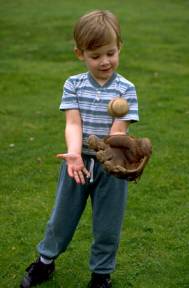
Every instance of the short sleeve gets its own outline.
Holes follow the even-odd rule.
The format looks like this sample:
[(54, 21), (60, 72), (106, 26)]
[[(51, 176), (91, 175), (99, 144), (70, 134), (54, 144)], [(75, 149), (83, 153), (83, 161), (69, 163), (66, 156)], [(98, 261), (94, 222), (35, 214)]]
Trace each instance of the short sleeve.
[(63, 93), (61, 103), (59, 108), (61, 111), (69, 109), (79, 109), (78, 100), (74, 83), (74, 80), (70, 78), (68, 79), (67, 79), (64, 85), (63, 89)]
[(129, 108), (128, 113), (122, 117), (121, 117), (118, 119), (134, 122), (139, 121), (138, 104), (138, 102), (136, 90), (134, 85), (132, 84), (128, 86), (128, 87), (125, 91), (121, 96), (125, 99), (127, 100)]

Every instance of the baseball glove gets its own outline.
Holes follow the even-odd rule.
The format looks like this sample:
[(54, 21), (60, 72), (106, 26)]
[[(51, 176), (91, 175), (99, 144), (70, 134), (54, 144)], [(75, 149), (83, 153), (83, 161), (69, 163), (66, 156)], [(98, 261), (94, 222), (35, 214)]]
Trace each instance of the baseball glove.
[(150, 157), (152, 152), (152, 148), (151, 141), (147, 138), (138, 138), (131, 136), (117, 134), (119, 135), (115, 135), (104, 137), (106, 138), (101, 139), (94, 135), (91, 135), (88, 139), (88, 143), (90, 148), (96, 151), (96, 156), (99, 161), (103, 166), (107, 172), (119, 178), (128, 180), (129, 181), (136, 181), (140, 178), (147, 163)]

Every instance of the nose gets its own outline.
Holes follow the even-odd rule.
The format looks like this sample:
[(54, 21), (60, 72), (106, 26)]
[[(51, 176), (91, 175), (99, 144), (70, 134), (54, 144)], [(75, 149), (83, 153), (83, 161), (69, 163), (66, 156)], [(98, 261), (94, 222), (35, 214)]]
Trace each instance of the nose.
[(109, 64), (109, 60), (107, 56), (103, 56), (101, 60), (101, 65), (104, 66)]

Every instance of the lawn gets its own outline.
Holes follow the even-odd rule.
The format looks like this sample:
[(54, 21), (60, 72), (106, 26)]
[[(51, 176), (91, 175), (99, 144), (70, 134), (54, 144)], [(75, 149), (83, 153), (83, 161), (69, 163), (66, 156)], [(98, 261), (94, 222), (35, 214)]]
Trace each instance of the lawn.
[[(0, 122), (0, 168), (1, 213), (0, 254), (0, 288), (18, 287), (26, 266), (37, 257), (35, 246), (43, 236), (45, 226), (53, 205), (60, 163), (53, 155), (66, 151), (64, 139), (64, 114), (59, 111), (63, 83), (70, 75), (85, 71), (85, 67), (75, 59), (73, 51), (72, 28), (78, 17), (87, 11), (98, 8), (112, 10), (120, 20), (124, 44), (121, 54), (119, 72), (136, 84), (139, 100), (140, 114), (140, 122), (131, 126), (131, 135), (150, 137), (153, 144), (153, 155), (139, 184), (129, 184), (129, 195), (117, 261), (117, 268), (112, 276), (114, 288), (189, 288), (189, 184), (188, 154), (189, 140), (188, 135), (189, 113), (188, 89), (189, 69), (189, 60), (188, 47), (189, 41), (188, 24), (188, 15), (189, 3), (185, 0), (134, 0), (120, 1), (112, 0), (70, 1), (56, 0), (52, 1), (42, 0), (1, 0), (0, 17)], [(88, 267), (89, 252), (92, 239), (91, 230), (91, 209), (89, 203), (68, 251), (58, 259), (55, 276), (52, 280), (40, 287), (67, 288), (82, 288), (86, 287), (90, 274)]]

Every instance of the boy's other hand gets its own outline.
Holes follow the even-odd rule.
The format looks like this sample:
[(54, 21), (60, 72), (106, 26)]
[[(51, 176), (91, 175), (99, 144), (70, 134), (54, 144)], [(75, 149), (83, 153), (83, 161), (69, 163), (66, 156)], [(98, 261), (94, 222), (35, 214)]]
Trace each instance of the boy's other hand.
[(63, 159), (67, 161), (68, 169), (68, 175), (73, 178), (74, 178), (77, 184), (85, 184), (86, 180), (85, 179), (90, 177), (90, 173), (89, 172), (84, 165), (83, 160), (80, 154), (72, 153), (66, 153), (64, 154), (57, 154), (56, 157), (60, 159)]

